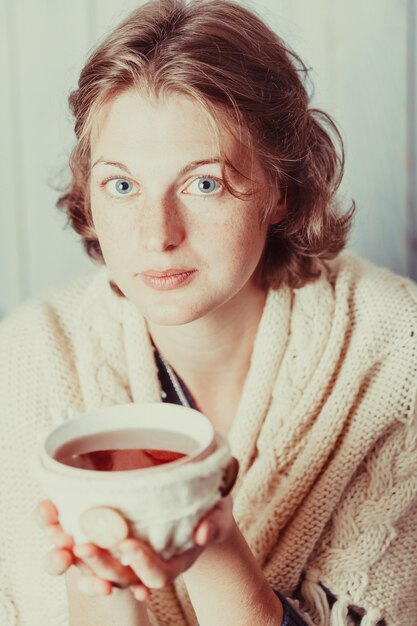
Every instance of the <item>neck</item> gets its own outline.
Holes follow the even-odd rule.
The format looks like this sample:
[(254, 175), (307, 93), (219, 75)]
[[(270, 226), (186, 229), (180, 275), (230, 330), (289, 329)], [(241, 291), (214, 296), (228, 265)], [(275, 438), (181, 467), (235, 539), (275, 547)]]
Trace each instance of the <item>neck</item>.
[(179, 326), (159, 326), (148, 322), (149, 332), (158, 350), (185, 382), (196, 388), (203, 386), (208, 387), (212, 383), (217, 384), (219, 380), (225, 383), (238, 379), (244, 379), (248, 370), (254, 341), (267, 294), (261, 289), (252, 287), (249, 294), (239, 294), (210, 314), (193, 322)]

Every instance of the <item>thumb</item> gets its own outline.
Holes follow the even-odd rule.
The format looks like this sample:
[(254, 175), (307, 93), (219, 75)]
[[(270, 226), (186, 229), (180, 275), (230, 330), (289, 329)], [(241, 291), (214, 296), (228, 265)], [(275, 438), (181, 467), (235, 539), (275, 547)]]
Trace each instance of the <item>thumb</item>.
[(223, 474), (222, 483), (220, 487), (220, 491), (222, 496), (227, 496), (232, 489), (236, 481), (239, 470), (239, 464), (238, 460), (233, 456), (230, 461)]
[(220, 543), (226, 540), (231, 533), (236, 523), (233, 516), (233, 500), (230, 494), (221, 499), (213, 508), (200, 522), (194, 534), (194, 539), (197, 545), (205, 546), (211, 543)]
[(117, 510), (107, 507), (94, 507), (81, 514), (80, 521), (80, 526), (82, 530), (91, 542), (102, 548), (109, 549), (128, 537), (129, 531), (128, 525), (125, 519)]

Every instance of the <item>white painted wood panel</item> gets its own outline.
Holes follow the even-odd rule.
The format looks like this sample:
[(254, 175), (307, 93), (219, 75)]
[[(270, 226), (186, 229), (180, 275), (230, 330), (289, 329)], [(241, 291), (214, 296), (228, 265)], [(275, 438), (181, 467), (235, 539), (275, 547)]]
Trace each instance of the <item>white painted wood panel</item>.
[(346, 177), (343, 188), (356, 199), (358, 208), (352, 240), (352, 248), (381, 265), (388, 267), (401, 274), (406, 274), (407, 201), (406, 196), (406, 104), (407, 98), (406, 67), (406, 24), (407, 16), (406, 3), (396, 0), (386, 0), (382, 3), (352, 0), (347, 11), (347, 3), (341, 0), (331, 3), (335, 14), (332, 30), (335, 40), (334, 69), (332, 73), (335, 83), (335, 101), (334, 113), (345, 129), (347, 153)]
[(408, 225), (407, 232), (408, 236), (407, 257), (407, 269), (410, 276), (417, 280), (417, 0), (408, 0), (407, 57), (407, 157), (406, 161), (407, 173), (407, 191)]
[(2, 78), (0, 92), (0, 250), (0, 317), (8, 311), (14, 308), (22, 299), (24, 295), (24, 250), (20, 244), (19, 236), (22, 232), (22, 220), (19, 211), (20, 206), (19, 197), (22, 187), (17, 171), (19, 160), (19, 150), (20, 146), (18, 121), (15, 114), (15, 103), (18, 96), (17, 91), (17, 86), (13, 69), (16, 59), (15, 22), (13, 12), (13, 5), (5, 0), (0, 1), (0, 74)]
[(61, 282), (63, 278), (86, 266), (84, 256), (70, 229), (64, 230), (66, 219), (54, 206), (59, 195), (53, 186), (65, 183), (69, 176), (60, 176), (61, 169), (66, 166), (72, 141), (72, 121), (68, 110), (67, 99), (70, 89), (74, 87), (88, 47), (91, 43), (85, 1), (55, 2), (48, 0), (38, 0), (35, 4), (29, 0), (16, 1), (18, 56), (15, 72), (18, 83), (19, 98), (15, 104), (22, 144), (20, 152), (19, 179), (22, 186), (21, 207), (23, 221), (27, 283), (27, 295), (31, 295), (50, 285)]

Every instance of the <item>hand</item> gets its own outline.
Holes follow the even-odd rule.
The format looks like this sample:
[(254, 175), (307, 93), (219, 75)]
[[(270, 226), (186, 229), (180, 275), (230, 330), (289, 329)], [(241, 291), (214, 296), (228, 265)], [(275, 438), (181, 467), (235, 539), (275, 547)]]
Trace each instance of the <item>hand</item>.
[[(223, 497), (196, 526), (193, 535), (196, 546), (166, 561), (156, 553), (148, 543), (133, 537), (125, 537), (115, 545), (122, 554), (121, 562), (108, 550), (98, 545), (93, 532), (87, 534), (94, 543), (75, 545), (71, 536), (65, 533), (59, 523), (57, 511), (52, 502), (47, 500), (40, 503), (35, 512), (38, 522), (46, 531), (54, 546), (47, 554), (44, 563), (45, 570), (52, 575), (63, 575), (73, 564), (81, 570), (78, 582), (80, 590), (89, 595), (109, 595), (114, 587), (129, 588), (137, 600), (144, 601), (149, 597), (152, 588), (161, 588), (170, 583), (180, 574), (189, 569), (207, 546), (227, 540), (236, 525), (232, 513), (232, 496), (228, 495), (236, 479), (238, 471), (238, 462), (233, 458), (225, 477), (221, 490)], [(106, 522), (106, 517), (116, 523), (127, 526), (122, 516), (111, 509), (101, 507), (88, 511), (90, 522), (96, 516), (96, 521)], [(99, 543), (110, 548), (114, 533), (111, 523), (106, 533), (101, 530)]]
[(235, 526), (235, 522), (232, 513), (233, 503), (231, 495), (220, 500), (196, 527), (193, 536), (196, 546), (179, 555), (174, 556), (166, 561), (145, 542), (135, 538), (127, 538), (118, 545), (122, 555), (121, 559), (122, 563), (129, 566), (148, 589), (161, 588), (171, 583), (181, 574), (189, 569), (208, 546), (226, 541), (231, 535)]
[[(144, 600), (150, 594), (141, 589), (143, 586), (131, 569), (120, 564), (111, 553), (91, 543), (79, 545), (75, 545), (71, 536), (64, 532), (59, 523), (57, 510), (51, 500), (44, 500), (37, 505), (34, 514), (37, 522), (45, 531), (54, 546), (46, 553), (43, 563), (44, 568), (50, 575), (62, 575), (73, 565), (77, 567), (79, 571), (78, 585), (80, 590), (87, 595), (109, 595), (114, 587), (122, 588), (136, 584), (138, 595), (142, 595)], [(96, 572), (98, 563), (100, 566), (100, 576)]]

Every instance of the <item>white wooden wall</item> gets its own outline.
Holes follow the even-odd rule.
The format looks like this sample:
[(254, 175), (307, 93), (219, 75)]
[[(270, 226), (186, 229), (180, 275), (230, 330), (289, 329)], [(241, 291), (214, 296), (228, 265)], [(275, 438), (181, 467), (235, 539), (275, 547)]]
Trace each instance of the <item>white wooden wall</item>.
[[(310, 68), (315, 88), (313, 103), (329, 112), (341, 126), (347, 154), (346, 174), (341, 188), (348, 204), (352, 196), (357, 202), (357, 217), (349, 246), (360, 254), (399, 273), (417, 278), (417, 177), (416, 76), (417, 0), (250, 0), (249, 6), (259, 13), (301, 56)], [(54, 187), (68, 181), (67, 159), (73, 142), (72, 121), (67, 104), (67, 95), (76, 85), (79, 73), (88, 53), (103, 36), (141, 2), (130, 0), (0, 0), (0, 316), (9, 312), (30, 296), (92, 266), (75, 234), (64, 228), (65, 218), (54, 206), (59, 194)]]

